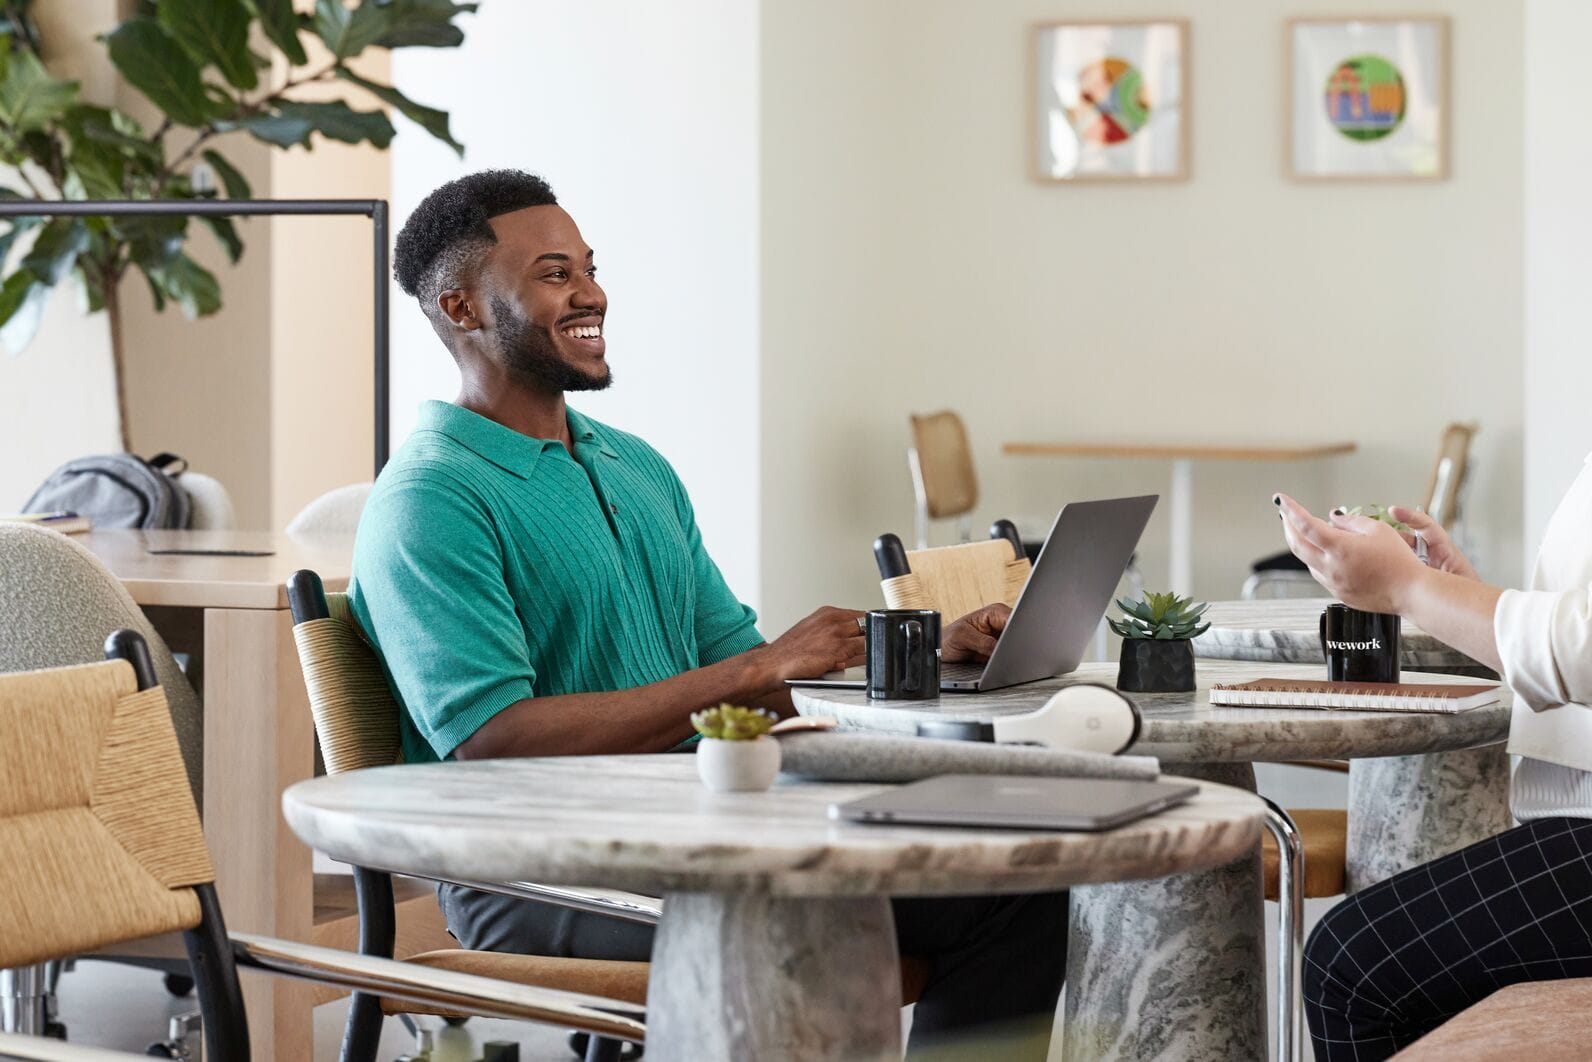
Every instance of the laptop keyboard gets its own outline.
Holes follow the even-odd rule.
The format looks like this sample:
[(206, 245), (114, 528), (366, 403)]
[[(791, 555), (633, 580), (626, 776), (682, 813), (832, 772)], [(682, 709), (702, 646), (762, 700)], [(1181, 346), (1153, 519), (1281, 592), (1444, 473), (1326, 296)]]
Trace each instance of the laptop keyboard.
[(980, 679), (985, 669), (984, 665), (961, 663), (941, 663), (941, 682), (973, 682)]

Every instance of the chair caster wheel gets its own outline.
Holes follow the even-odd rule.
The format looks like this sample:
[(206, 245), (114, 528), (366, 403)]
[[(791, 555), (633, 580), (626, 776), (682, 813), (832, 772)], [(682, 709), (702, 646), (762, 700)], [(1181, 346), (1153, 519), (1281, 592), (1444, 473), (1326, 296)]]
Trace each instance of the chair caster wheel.
[(163, 984), (168, 993), (174, 997), (186, 997), (192, 993), (195, 987), (195, 983), (193, 979), (185, 975), (169, 973), (164, 975)]
[(174, 1041), (168, 1041), (151, 1044), (145, 1051), (146, 1056), (156, 1057), (190, 1062), (192, 1056), (181, 1042)]

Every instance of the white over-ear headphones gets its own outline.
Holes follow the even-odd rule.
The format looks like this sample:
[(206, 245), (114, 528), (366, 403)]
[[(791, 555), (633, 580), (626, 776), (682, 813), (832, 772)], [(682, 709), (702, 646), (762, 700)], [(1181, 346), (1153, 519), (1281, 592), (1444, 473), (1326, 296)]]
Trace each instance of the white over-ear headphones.
[(918, 736), (1013, 743), (1024, 743), (1113, 755), (1126, 751), (1139, 737), (1142, 721), (1138, 708), (1131, 700), (1112, 687), (1096, 684), (1074, 684), (1059, 690), (1038, 710), (1022, 715), (995, 718), (992, 723), (943, 721), (923, 722), (918, 725)]

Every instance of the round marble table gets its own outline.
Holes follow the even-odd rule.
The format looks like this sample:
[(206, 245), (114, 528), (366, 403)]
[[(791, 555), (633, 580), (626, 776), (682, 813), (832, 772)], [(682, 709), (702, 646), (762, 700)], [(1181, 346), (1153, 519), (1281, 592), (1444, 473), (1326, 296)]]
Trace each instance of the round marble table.
[(855, 825), (831, 821), (828, 806), (884, 789), (879, 785), (783, 783), (766, 793), (714, 794), (698, 783), (694, 761), (683, 754), (488, 761), (379, 768), (300, 782), (283, 793), (284, 815), (301, 840), (338, 860), (424, 876), (610, 886), (665, 894), (649, 985), (647, 1055), (663, 1062), (737, 1062), (744, 1059), (844, 1059), (859, 1062), (898, 1062), (901, 1053), (898, 962), (888, 897), (1028, 892), (1202, 870), (1250, 855), (1256, 846), (1266, 810), (1252, 794), (1206, 782), (1192, 802), (1122, 828), (1098, 834)]
[[(1130, 752), (1159, 756), (1166, 771), (1254, 790), (1253, 763), (1328, 758), (1352, 758), (1348, 872), (1350, 891), (1508, 828), (1506, 758), (1499, 743), (1507, 736), (1510, 698), (1504, 689), (1500, 705), (1453, 715), (1213, 707), (1207, 698), (1210, 684), (1265, 678), (1321, 678), (1321, 667), (1204, 660), (1197, 667), (1198, 690), (1190, 694), (1132, 694), (1144, 717), (1143, 731)], [(1069, 1061), (1149, 1058), (1209, 1062), (1266, 1057), (1261, 893), (1258, 846), (1245, 861), (1160, 881), (1077, 888), (1072, 893), (1065, 1054)], [(1082, 681), (1114, 685), (1116, 664), (1085, 664), (1069, 675), (984, 694), (956, 694), (925, 701), (870, 701), (863, 690), (795, 689), (792, 698), (803, 715), (834, 716), (847, 728), (911, 734), (923, 718), (982, 720), (1036, 710), (1057, 688)], [(1408, 674), (1407, 682), (1456, 681), (1437, 674)]]
[[(1193, 642), (1196, 657), (1228, 660), (1325, 665), (1319, 632), (1319, 617), (1332, 598), (1212, 602), (1205, 616), (1212, 626)], [(1405, 620), (1401, 626), (1401, 665), (1402, 669), (1493, 677), (1483, 665)]]

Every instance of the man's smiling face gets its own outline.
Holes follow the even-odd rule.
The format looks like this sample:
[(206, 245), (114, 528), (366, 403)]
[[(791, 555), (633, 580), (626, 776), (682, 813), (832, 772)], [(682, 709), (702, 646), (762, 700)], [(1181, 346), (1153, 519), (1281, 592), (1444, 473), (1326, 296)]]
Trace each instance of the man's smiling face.
[(597, 282), (593, 253), (570, 216), (559, 206), (535, 206), (494, 217), (489, 222), (497, 239), (485, 267), (489, 285), (490, 328), (497, 334), (498, 355), (512, 372), (545, 391), (602, 390), (611, 382), (603, 333), (607, 297)]

